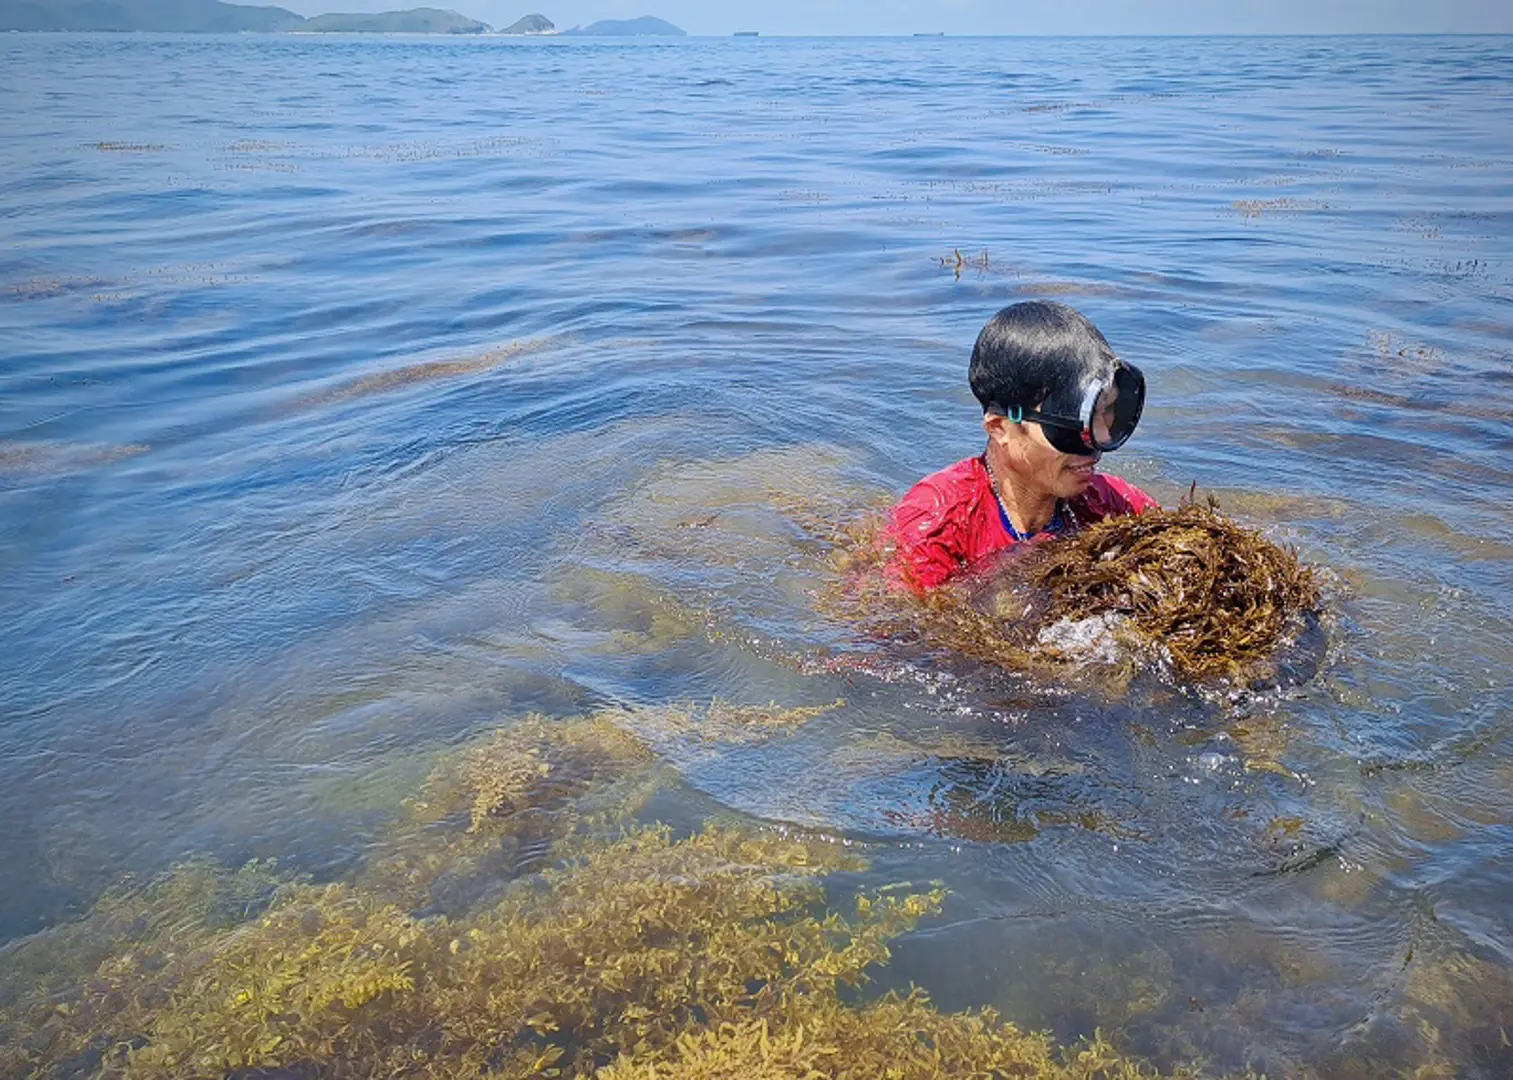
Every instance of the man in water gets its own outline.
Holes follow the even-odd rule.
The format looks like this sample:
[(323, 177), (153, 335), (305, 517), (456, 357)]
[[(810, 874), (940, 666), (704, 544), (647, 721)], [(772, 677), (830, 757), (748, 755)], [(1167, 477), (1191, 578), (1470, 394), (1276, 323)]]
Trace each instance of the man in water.
[(1158, 504), (1133, 484), (1095, 472), (1101, 454), (1123, 445), (1139, 421), (1146, 387), (1140, 369), (1118, 358), (1097, 328), (1081, 314), (1058, 302), (1032, 301), (1006, 307), (990, 320), (977, 338), (969, 366), (969, 385), (983, 408), (987, 450), (925, 477), (908, 492), (890, 514), (889, 532), (897, 548), (891, 570), (895, 579), (917, 591), (933, 589), (989, 555), (1017, 544), (1042, 540), (1106, 517), (1142, 512)]

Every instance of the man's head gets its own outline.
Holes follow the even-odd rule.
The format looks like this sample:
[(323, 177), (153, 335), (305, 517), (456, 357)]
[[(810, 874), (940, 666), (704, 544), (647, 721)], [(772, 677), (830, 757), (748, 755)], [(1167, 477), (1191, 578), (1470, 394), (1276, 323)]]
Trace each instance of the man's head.
[(1050, 301), (1030, 301), (1009, 306), (998, 312), (981, 330), (973, 350), (969, 368), (969, 384), (985, 412), (1009, 412), (1016, 407), (1071, 417), (1075, 416), (1088, 388), (1111, 376), (1118, 361), (1105, 338), (1089, 320), (1068, 306)]
[(969, 365), (969, 382), (985, 413), (984, 424), (990, 438), (1007, 453), (1007, 464), (1025, 483), (1068, 498), (1087, 485), (1101, 450), (1116, 448), (1133, 431), (1143, 405), (1144, 381), (1137, 369), (1118, 360), (1102, 334), (1085, 317), (1063, 304), (1034, 300), (1007, 307), (992, 318), (979, 334)]

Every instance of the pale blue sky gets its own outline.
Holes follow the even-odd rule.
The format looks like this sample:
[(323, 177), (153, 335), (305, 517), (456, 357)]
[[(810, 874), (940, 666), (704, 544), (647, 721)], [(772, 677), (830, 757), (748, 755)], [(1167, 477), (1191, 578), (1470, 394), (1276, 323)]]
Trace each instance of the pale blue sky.
[[(737, 30), (758, 30), (765, 34), (904, 34), (939, 31), (956, 34), (1404, 33), (1513, 33), (1513, 0), (1150, 0), (724, 0), (358, 0), (283, 0), (282, 5), (309, 15), (325, 11), (376, 11), (418, 6), (449, 7), (502, 28), (526, 13), (541, 12), (562, 28), (597, 20), (649, 14), (666, 18), (694, 34), (725, 35)], [(243, 2), (280, 3), (276, 0), (239, 0)]]

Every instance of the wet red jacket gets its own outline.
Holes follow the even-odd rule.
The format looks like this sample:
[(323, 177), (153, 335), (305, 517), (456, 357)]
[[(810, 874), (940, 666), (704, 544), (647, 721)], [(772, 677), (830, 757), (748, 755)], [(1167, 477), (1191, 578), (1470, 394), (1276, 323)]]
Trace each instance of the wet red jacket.
[[(1003, 526), (1001, 512), (981, 457), (968, 458), (924, 478), (908, 492), (890, 513), (889, 532), (897, 548), (888, 576), (895, 581), (920, 590), (936, 587), (981, 558), (1016, 544)], [(1114, 516), (1143, 512), (1159, 505), (1137, 487), (1115, 477), (1095, 474), (1084, 493), (1066, 502), (1074, 527)], [(1027, 543), (1056, 535), (1041, 533)]]

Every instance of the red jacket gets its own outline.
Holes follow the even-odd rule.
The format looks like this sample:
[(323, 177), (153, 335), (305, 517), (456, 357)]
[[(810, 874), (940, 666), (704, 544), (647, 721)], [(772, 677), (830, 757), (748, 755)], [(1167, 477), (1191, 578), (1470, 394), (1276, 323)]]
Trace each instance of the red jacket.
[[(981, 456), (965, 459), (922, 479), (908, 492), (889, 514), (889, 534), (897, 546), (889, 577), (920, 590), (936, 587), (982, 558), (1016, 543), (1003, 526), (1001, 513)], [(1094, 474), (1087, 490), (1066, 502), (1074, 526), (1158, 507), (1157, 503), (1140, 489), (1116, 477)], [(1042, 533), (1028, 542), (1055, 535)]]

